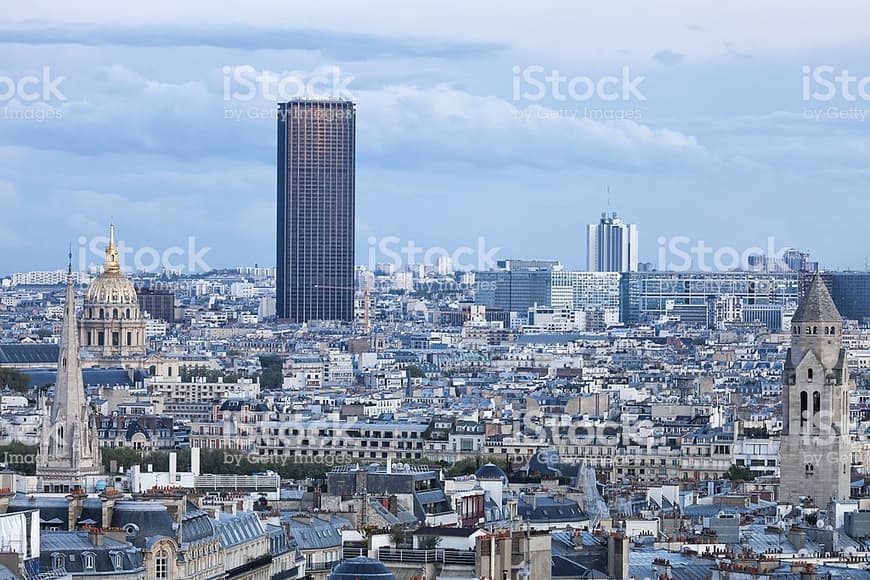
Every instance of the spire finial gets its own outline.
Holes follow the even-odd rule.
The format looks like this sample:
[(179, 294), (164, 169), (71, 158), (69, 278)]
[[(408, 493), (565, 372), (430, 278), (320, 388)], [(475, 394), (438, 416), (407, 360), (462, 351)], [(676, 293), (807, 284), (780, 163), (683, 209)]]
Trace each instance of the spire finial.
[(68, 275), (71, 279), (72, 275), (72, 245), (70, 241), (69, 245), (68, 260)]
[(105, 251), (106, 256), (105, 260), (104, 271), (116, 273), (120, 271), (120, 265), (118, 259), (118, 252), (115, 246), (114, 235), (114, 226), (113, 222), (110, 226), (110, 232), (109, 241)]

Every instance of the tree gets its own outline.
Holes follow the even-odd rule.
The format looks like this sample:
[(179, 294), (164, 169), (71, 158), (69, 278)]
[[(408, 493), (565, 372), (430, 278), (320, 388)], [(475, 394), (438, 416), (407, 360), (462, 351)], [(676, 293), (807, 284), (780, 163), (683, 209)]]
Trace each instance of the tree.
[(492, 463), (498, 466), (507, 472), (509, 468), (506, 461), (503, 458), (495, 456), (479, 456), (463, 459), (457, 462), (448, 470), (447, 475), (451, 477), (474, 474), (482, 466), (488, 463)]
[(30, 382), (29, 377), (20, 371), (8, 368), (0, 368), (0, 388), (7, 387), (19, 393), (26, 393), (29, 389)]
[(274, 356), (260, 356), (259, 358), (262, 369), (259, 380), (262, 389), (273, 389), (280, 388), (283, 384), (283, 361), (280, 357)]
[(421, 368), (415, 365), (408, 365), (406, 368), (406, 374), (408, 378), (425, 378), (426, 374)]
[(438, 536), (424, 536), (420, 538), (419, 545), (419, 549), (426, 550), (432, 550), (437, 548), (441, 544), (442, 538)]
[(18, 442), (13, 442), (6, 445), (0, 446), (0, 462), (5, 463), (7, 467), (24, 475), (35, 475), (36, 461), (36, 457), (38, 453), (38, 446), (34, 445), (28, 445)]
[(725, 475), (725, 478), (731, 480), (739, 480), (750, 481), (755, 479), (750, 468), (746, 466), (742, 466), (732, 465)]

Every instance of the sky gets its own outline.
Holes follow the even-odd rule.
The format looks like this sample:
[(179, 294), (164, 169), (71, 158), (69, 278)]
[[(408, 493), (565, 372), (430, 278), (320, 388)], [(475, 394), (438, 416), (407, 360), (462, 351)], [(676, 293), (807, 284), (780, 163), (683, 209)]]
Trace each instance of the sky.
[(111, 221), (124, 248), (126, 270), (167, 266), (186, 270), (275, 263), (276, 101), (297, 96), (341, 96), (357, 103), (356, 247), (359, 265), (386, 260), (411, 244), (429, 256), (451, 255), (461, 267), (486, 267), (493, 258), (556, 258), (571, 269), (586, 267), (585, 228), (607, 210), (639, 226), (639, 258), (660, 268), (680, 259), (676, 252), (709, 247), (705, 263), (729, 261), (756, 248), (808, 250), (827, 269), (864, 269), (868, 255), (870, 142), (870, 5), (864, 2), (724, 1), (691, 0), (580, 2), (335, 1), (329, 2), (156, 0), (137, 4), (87, 0), (71, 3), (37, 1), (7, 5), (0, 20), (0, 273), (65, 267), (70, 244), (78, 268), (97, 263)]

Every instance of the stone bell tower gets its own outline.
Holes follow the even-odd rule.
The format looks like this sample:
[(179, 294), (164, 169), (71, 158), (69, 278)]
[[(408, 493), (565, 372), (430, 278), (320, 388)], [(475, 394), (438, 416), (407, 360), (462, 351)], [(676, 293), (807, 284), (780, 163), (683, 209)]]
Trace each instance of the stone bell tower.
[(781, 444), (781, 480), (780, 501), (798, 503), (801, 498), (811, 498), (817, 507), (825, 508), (831, 499), (847, 499), (850, 494), (850, 469), (851, 455), (848, 416), (848, 373), (845, 350), (842, 346), (842, 319), (820, 275), (816, 274), (793, 317), (791, 346), (788, 352), (783, 375), (783, 430)]

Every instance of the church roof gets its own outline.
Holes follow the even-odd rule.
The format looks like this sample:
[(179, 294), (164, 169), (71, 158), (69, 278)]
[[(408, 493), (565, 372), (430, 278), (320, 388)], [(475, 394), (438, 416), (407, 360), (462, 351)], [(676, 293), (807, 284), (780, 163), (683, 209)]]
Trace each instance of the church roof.
[(6, 365), (25, 364), (49, 364), (56, 365), (59, 357), (59, 346), (56, 344), (0, 344), (0, 364)]
[(810, 285), (793, 316), (792, 322), (816, 322), (820, 321), (829, 322), (840, 322), (842, 318), (820, 274), (815, 274)]

